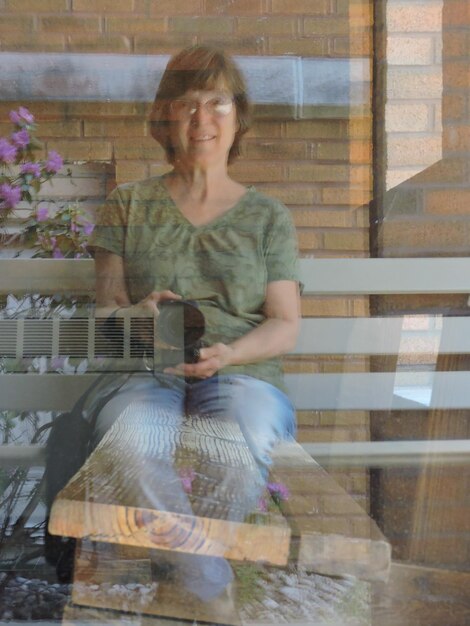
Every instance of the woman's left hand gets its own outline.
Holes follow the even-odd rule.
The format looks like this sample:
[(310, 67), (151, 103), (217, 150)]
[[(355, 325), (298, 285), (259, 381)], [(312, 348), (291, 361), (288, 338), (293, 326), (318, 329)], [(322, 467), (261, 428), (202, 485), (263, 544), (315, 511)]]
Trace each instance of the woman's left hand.
[(233, 353), (233, 348), (227, 344), (219, 343), (201, 349), (200, 352), (199, 362), (192, 364), (186, 363), (182, 363), (173, 368), (165, 368), (165, 373), (201, 378), (201, 379), (208, 378), (224, 367), (230, 364), (230, 360)]

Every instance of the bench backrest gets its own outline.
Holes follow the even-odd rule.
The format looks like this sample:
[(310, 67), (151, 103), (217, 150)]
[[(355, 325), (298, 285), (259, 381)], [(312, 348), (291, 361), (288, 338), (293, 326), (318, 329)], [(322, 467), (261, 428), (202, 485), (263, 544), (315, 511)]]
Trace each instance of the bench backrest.
[[(418, 327), (426, 331), (416, 330), (416, 318), (407, 316), (373, 317), (363, 315), (359, 317), (304, 317), (301, 333), (293, 358), (301, 358), (305, 355), (344, 355), (352, 358), (362, 354), (364, 366), (358, 371), (343, 373), (322, 372), (287, 374), (287, 383), (296, 406), (300, 410), (421, 410), (431, 408), (470, 408), (470, 371), (424, 371), (419, 367), (390, 372), (370, 371), (367, 357), (371, 355), (398, 355), (405, 353), (451, 354), (470, 353), (470, 316), (444, 317), (440, 315), (420, 316)], [(301, 273), (306, 297), (361, 299), (361, 309), (367, 313), (368, 296), (374, 294), (466, 294), (470, 292), (470, 258), (339, 259), (305, 259), (301, 261)], [(0, 260), (0, 294), (61, 293), (85, 294), (94, 297), (94, 269), (92, 260), (14, 260)], [(1, 408), (16, 410), (64, 410), (71, 407), (97, 374), (87, 373), (82, 375), (66, 376), (59, 374), (11, 374), (0, 376)], [(0, 337), (10, 345), (22, 346), (21, 323), (13, 327), (9, 320), (0, 320)], [(361, 455), (360, 462), (364, 463), (364, 447), (352, 454)], [(338, 445), (364, 446), (358, 443)]]

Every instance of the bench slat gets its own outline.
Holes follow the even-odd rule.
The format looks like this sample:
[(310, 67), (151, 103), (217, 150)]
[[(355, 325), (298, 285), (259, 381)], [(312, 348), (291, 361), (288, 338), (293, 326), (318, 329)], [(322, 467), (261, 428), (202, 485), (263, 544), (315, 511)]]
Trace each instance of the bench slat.
[[(312, 354), (349, 355), (412, 354), (424, 353), (435, 354), (457, 354), (470, 353), (470, 317), (444, 317), (443, 316), (420, 316), (422, 326), (429, 329), (421, 331), (409, 330), (407, 317), (347, 318), (308, 318), (302, 320), (300, 334), (293, 354), (304, 355)], [(96, 356), (103, 356), (105, 351), (116, 351), (112, 344), (107, 345), (104, 339), (97, 344), (95, 327), (93, 318), (75, 318), (68, 320), (60, 320), (56, 318), (53, 323), (50, 319), (0, 320), (0, 354), (21, 358), (32, 354), (49, 356), (59, 354), (92, 359)], [(119, 370), (125, 365), (125, 360), (117, 358), (109, 366)]]
[[(297, 410), (425, 410), (429, 408), (440, 409), (465, 409), (470, 407), (470, 371), (457, 371), (455, 372), (433, 372), (425, 373), (427, 377), (426, 385), (422, 385), (423, 372), (383, 373), (291, 374), (286, 376), (287, 386)], [(88, 374), (72, 376), (65, 376), (58, 374), (39, 375), (35, 374), (9, 374), (0, 376), (0, 385), (1, 409), (6, 410), (69, 410), (91, 384), (98, 374)]]
[[(470, 440), (405, 440), (403, 441), (370, 441), (358, 442), (302, 443), (302, 447), (308, 454), (310, 459), (326, 464), (337, 466), (360, 467), (419, 466), (423, 464), (468, 464), (470, 457)], [(0, 448), (0, 467), (5, 468), (22, 466), (39, 467), (45, 466), (45, 448), (43, 444), (20, 445), (2, 444)], [(296, 467), (297, 457), (289, 456), (285, 461)]]
[[(305, 286), (305, 293), (319, 295), (348, 294), (368, 295), (372, 294), (411, 293), (470, 293), (470, 258), (385, 258), (363, 259), (350, 258), (334, 259), (301, 259), (301, 278)], [(93, 259), (72, 260), (40, 259), (0, 259), (0, 293), (53, 293), (70, 292), (76, 294), (91, 294), (94, 289), (94, 274)]]
[(419, 316), (424, 329), (428, 326), (429, 330), (418, 331), (407, 329), (408, 320), (406, 316), (363, 318), (308, 318), (302, 320), (301, 330), (294, 354), (323, 354), (338, 355), (342, 354), (373, 355), (406, 353), (415, 354), (426, 352), (444, 354), (461, 354), (470, 352), (470, 317), (445, 317), (428, 315), (430, 316)]

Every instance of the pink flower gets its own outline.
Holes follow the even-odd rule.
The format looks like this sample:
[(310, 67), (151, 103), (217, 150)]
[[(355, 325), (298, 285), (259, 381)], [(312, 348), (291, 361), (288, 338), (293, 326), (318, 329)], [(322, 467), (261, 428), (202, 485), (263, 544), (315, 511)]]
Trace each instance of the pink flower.
[(10, 119), (13, 124), (20, 125), (25, 124), (30, 125), (34, 123), (34, 117), (26, 107), (19, 106), (18, 111), (12, 110), (9, 115)]
[(288, 488), (282, 483), (268, 483), (267, 488), (271, 496), (276, 504), (281, 504), (279, 503), (285, 500), (288, 500), (290, 494)]
[(184, 491), (188, 494), (192, 493), (192, 484), (196, 476), (194, 470), (191, 468), (182, 468), (179, 472), (179, 474)]
[(0, 205), (3, 208), (13, 208), (17, 205), (21, 198), (21, 190), (19, 187), (13, 186), (7, 183), (3, 183), (5, 184), (0, 185), (0, 198), (2, 198)]
[(26, 174), (31, 174), (36, 178), (40, 178), (41, 174), (41, 166), (37, 163), (29, 162), (25, 162), (21, 167), (21, 173)]
[(39, 222), (46, 221), (49, 217), (48, 208), (46, 207), (38, 207), (37, 211), (36, 212), (36, 220)]
[(88, 236), (92, 234), (93, 231), (95, 226), (93, 223), (89, 222), (85, 222), (83, 225), (83, 231), (84, 235)]
[(52, 254), (53, 258), (58, 259), (63, 259), (64, 257), (63, 253), (62, 252), (59, 248), (54, 248)]
[(258, 501), (258, 510), (262, 512), (267, 512), (268, 510), (268, 506), (265, 498), (261, 497), (260, 497)]
[(56, 151), (52, 150), (48, 152), (48, 157), (45, 165), (45, 169), (50, 173), (57, 173), (63, 166), (63, 159)]
[(56, 356), (51, 358), (50, 365), (51, 369), (56, 370), (62, 369), (64, 367), (65, 361), (65, 357)]
[(28, 131), (24, 129), (11, 134), (11, 138), (12, 140), (15, 145), (20, 148), (24, 148), (29, 145), (30, 141), (30, 137)]
[(17, 148), (13, 145), (7, 140), (3, 138), (0, 138), (0, 161), (4, 163), (12, 163), (15, 161), (17, 154)]

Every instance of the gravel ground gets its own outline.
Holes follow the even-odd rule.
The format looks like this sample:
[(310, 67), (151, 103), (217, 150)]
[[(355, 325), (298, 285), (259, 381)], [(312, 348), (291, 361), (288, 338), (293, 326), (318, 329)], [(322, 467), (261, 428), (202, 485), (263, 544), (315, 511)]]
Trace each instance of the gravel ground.
[[(368, 585), (353, 578), (333, 578), (307, 572), (292, 568), (288, 570), (267, 570), (254, 584), (259, 588), (241, 612), (242, 622), (247, 624), (258, 622), (275, 625), (284, 624), (298, 624), (342, 626), (360, 626), (368, 624), (369, 594)], [(0, 623), (40, 621), (61, 621), (63, 607), (70, 597), (72, 585), (53, 583), (37, 578), (31, 579), (17, 576), (8, 580), (0, 600)], [(98, 596), (119, 594), (125, 599), (137, 594), (143, 598), (140, 606), (144, 607), (146, 599), (155, 593), (157, 584), (143, 585), (130, 584), (124, 585), (112, 585), (107, 582), (100, 585), (89, 585), (89, 592)]]
[(0, 618), (1, 622), (18, 621), (47, 620), (61, 620), (63, 608), (71, 592), (71, 585), (54, 583), (36, 578), (32, 579), (17, 576), (8, 580), (0, 599)]

